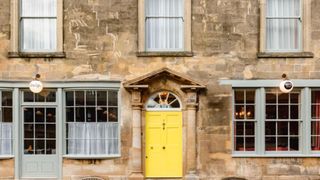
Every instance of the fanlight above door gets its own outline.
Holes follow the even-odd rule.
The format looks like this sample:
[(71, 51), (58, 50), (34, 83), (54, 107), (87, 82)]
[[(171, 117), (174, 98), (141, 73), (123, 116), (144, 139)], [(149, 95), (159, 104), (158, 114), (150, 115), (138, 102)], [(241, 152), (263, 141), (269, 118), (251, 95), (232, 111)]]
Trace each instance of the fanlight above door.
[(181, 105), (180, 101), (176, 95), (170, 92), (166, 91), (162, 91), (157, 93), (156, 93), (149, 98), (146, 105), (146, 109), (149, 110), (179, 110), (181, 109)]

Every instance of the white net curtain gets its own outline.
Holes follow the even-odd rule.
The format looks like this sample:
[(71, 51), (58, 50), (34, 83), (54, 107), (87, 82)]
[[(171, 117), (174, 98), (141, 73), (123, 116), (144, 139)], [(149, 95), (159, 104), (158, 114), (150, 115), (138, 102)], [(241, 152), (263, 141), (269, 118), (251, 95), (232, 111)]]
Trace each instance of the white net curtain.
[(184, 18), (183, 20), (184, 15), (183, 0), (146, 0), (146, 49), (150, 51), (178, 51), (183, 49), (183, 36)]
[(57, 38), (56, 33), (56, 28), (57, 6), (57, 0), (21, 0), (21, 38), (22, 36), (21, 45), (21, 50), (24, 51), (38, 52), (45, 51), (52, 51), (56, 50), (56, 42)]
[(12, 123), (10, 123), (0, 122), (0, 155), (11, 155), (13, 154), (12, 141), (12, 127), (13, 127)]
[(302, 43), (301, 42), (301, 29), (302, 25), (301, 12), (301, 4), (300, 0), (267, 0), (267, 18), (266, 20), (267, 50), (272, 51), (297, 51), (301, 50)]

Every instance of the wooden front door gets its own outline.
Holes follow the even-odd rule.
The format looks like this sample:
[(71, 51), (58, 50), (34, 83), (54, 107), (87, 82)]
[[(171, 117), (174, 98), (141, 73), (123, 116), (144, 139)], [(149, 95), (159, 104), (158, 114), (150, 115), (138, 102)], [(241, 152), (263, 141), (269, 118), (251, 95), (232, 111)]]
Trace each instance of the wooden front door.
[(182, 112), (171, 112), (173, 111), (166, 112), (160, 112), (146, 112), (146, 119), (145, 132), (146, 136), (145, 155), (145, 176), (150, 178), (155, 177), (182, 177)]

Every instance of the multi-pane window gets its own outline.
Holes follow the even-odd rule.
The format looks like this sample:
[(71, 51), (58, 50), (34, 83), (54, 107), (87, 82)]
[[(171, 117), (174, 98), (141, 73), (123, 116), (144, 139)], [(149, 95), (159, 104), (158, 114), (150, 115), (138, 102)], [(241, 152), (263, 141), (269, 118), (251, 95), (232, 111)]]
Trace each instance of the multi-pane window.
[(20, 14), (20, 50), (24, 52), (49, 52), (56, 51), (57, 45), (57, 27), (56, 29), (57, 23), (57, 0), (20, 0), (21, 7)]
[(265, 151), (299, 151), (299, 143), (300, 135), (299, 130), (301, 120), (300, 115), (300, 92), (282, 93), (278, 90), (271, 89), (266, 91), (265, 98)]
[(314, 151), (320, 151), (320, 90), (314, 90), (312, 91), (311, 102), (311, 149)]
[(146, 48), (147, 51), (182, 51), (183, 49), (184, 20), (184, 0), (145, 0), (145, 14)]
[(66, 91), (65, 105), (66, 117), (66, 153), (69, 155), (80, 155), (84, 156), (93, 155), (116, 155), (120, 154), (119, 149), (119, 139), (118, 104), (118, 91), (114, 90), (77, 90), (73, 91)]
[(12, 146), (13, 141), (13, 137), (12, 133), (13, 129), (12, 116), (12, 92), (10, 91), (0, 91), (1, 104), (0, 111), (0, 156), (3, 155), (12, 155), (13, 153), (13, 144)]
[(273, 52), (284, 52), (297, 51), (301, 51), (302, 47), (302, 35), (301, 0), (267, 0), (266, 19), (266, 50)]
[(255, 122), (256, 124), (255, 115), (255, 91), (254, 89), (250, 90), (244, 90), (238, 89), (240, 90), (234, 90), (234, 120), (233, 124), (234, 130), (234, 150), (237, 151), (255, 151)]

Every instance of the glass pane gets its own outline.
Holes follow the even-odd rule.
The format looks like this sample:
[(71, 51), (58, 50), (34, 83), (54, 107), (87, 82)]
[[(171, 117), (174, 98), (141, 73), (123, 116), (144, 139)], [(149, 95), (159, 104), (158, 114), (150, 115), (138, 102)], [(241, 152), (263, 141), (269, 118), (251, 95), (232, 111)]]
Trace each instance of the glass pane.
[(288, 104), (289, 102), (289, 94), (287, 93), (281, 93), (283, 94), (279, 94), (278, 97), (278, 103), (283, 104), (283, 103)]
[(276, 138), (274, 137), (266, 137), (265, 140), (265, 145), (266, 151), (275, 151), (276, 149)]
[(244, 150), (249, 151), (254, 151), (255, 149), (255, 141), (254, 137), (247, 137), (245, 138), (246, 144), (245, 142), (246, 149)]
[(95, 94), (96, 94), (95, 91), (86, 91), (86, 105), (89, 106), (91, 105), (92, 106), (96, 105)]
[(108, 121), (111, 122), (117, 122), (118, 120), (118, 109), (116, 108), (108, 108)]
[(117, 96), (118, 92), (116, 91), (108, 91), (108, 106), (117, 106), (118, 104), (118, 94)]
[(277, 151), (288, 151), (288, 137), (278, 137), (278, 144)]
[(80, 107), (82, 108), (79, 107), (76, 107), (76, 120), (74, 121), (79, 122), (84, 122), (85, 120), (85, 113), (84, 115), (85, 111), (84, 108)]
[(289, 119), (289, 106), (287, 105), (279, 105), (278, 108), (278, 119)]
[(49, 90), (51, 91), (46, 91), (46, 102), (56, 102), (56, 91), (55, 91)]
[(311, 108), (312, 113), (311, 111), (312, 117), (312, 119), (320, 119), (320, 104), (318, 105), (312, 105), (312, 110)]
[(311, 134), (314, 135), (320, 135), (320, 121), (312, 121), (311, 124)]
[(272, 93), (266, 93), (266, 103), (271, 103), (275, 104), (276, 102), (276, 94)]
[(12, 108), (2, 108), (3, 112), (2, 117), (2, 121), (5, 122), (12, 122)]
[(56, 28), (56, 19), (38, 18), (27, 18), (29, 19), (23, 18), (21, 21), (21, 28), (23, 31), (21, 32), (22, 36), (21, 35), (22, 39), (21, 45), (22, 47), (22, 51), (32, 52), (41, 51), (55, 51), (56, 49), (57, 40), (56, 35), (57, 37)]
[(46, 16), (52, 17), (56, 16), (57, 8), (57, 0), (21, 0), (21, 4), (22, 16), (41, 17), (48, 17)]
[(66, 108), (66, 121), (69, 122), (74, 122), (74, 108), (73, 107), (71, 108)]
[(319, 151), (320, 151), (320, 136), (312, 136), (311, 139), (311, 146), (312, 150)]
[(312, 103), (319, 103), (320, 105), (320, 91), (312, 91)]
[(290, 140), (290, 151), (298, 151), (299, 149), (299, 138), (297, 137), (291, 137)]
[(34, 125), (32, 124), (25, 124), (24, 127), (24, 138), (33, 138), (34, 136)]
[(55, 124), (46, 124), (46, 138), (56, 138), (56, 128)]
[(277, 122), (278, 135), (288, 135), (288, 122), (286, 121), (280, 121), (282, 122)]
[(108, 114), (107, 108), (105, 107), (98, 107), (97, 110), (97, 121), (100, 122), (107, 122)]
[(246, 93), (246, 102), (247, 104), (251, 104), (255, 103), (255, 91), (247, 90)]
[(56, 118), (55, 108), (47, 108), (46, 111), (46, 121), (49, 123), (54, 123)]
[(47, 140), (46, 143), (46, 154), (56, 154), (56, 144), (55, 140)]
[(12, 92), (6, 91), (2, 91), (2, 106), (12, 106)]
[(35, 140), (35, 154), (45, 154), (45, 146), (44, 145), (45, 141), (43, 140)]
[(77, 91), (75, 92), (76, 104), (78, 106), (83, 106), (84, 104), (84, 92), (82, 91)]
[(44, 122), (45, 111), (44, 113), (45, 109), (43, 108), (35, 108), (35, 113), (36, 119), (35, 117), (35, 122)]
[(97, 91), (97, 105), (106, 106), (107, 106), (107, 92), (105, 91)]
[(236, 139), (235, 146), (235, 150), (238, 151), (244, 151), (244, 138), (242, 137), (237, 137)]
[(268, 135), (276, 135), (276, 122), (271, 121), (270, 123), (270, 121), (266, 121), (265, 124), (265, 134)]
[(254, 119), (255, 117), (255, 107), (252, 105), (247, 105), (246, 108), (246, 118), (249, 119)]
[(244, 133), (244, 122), (235, 122), (235, 135), (242, 135), (243, 137)]
[(299, 122), (290, 122), (290, 135), (298, 135), (299, 133)]
[(39, 92), (41, 93), (36, 93), (34, 94), (35, 98), (35, 102), (45, 102), (45, 95), (46, 93)]
[(23, 94), (24, 98), (24, 102), (34, 102), (34, 94), (32, 92), (28, 91), (24, 91)]
[(33, 140), (24, 140), (24, 154), (34, 154), (34, 149)]
[(74, 92), (73, 91), (70, 91), (66, 92), (66, 106), (74, 106)]
[(276, 119), (277, 117), (277, 112), (276, 110), (277, 106), (275, 105), (266, 105), (266, 119)]
[(248, 135), (254, 135), (255, 133), (255, 123), (253, 122), (245, 122), (245, 134)]
[(290, 108), (290, 118), (293, 119), (299, 119), (299, 106), (297, 105), (291, 105)]
[(96, 112), (94, 107), (89, 107), (91, 108), (86, 108), (86, 122), (96, 122)]
[(236, 105), (235, 108), (235, 119), (244, 119), (245, 113), (244, 106), (242, 105)]
[(23, 108), (24, 110), (24, 121), (27, 122), (33, 122), (34, 120), (34, 109), (32, 108)]
[(42, 124), (36, 124), (35, 127), (35, 138), (44, 138), (45, 137), (44, 132), (45, 132), (44, 125)]
[(244, 91), (239, 90), (235, 90), (234, 94), (235, 92), (235, 103), (238, 104), (243, 104), (244, 102)]
[(293, 103), (299, 103), (299, 94), (297, 93), (291, 93), (290, 96), (290, 102)]

